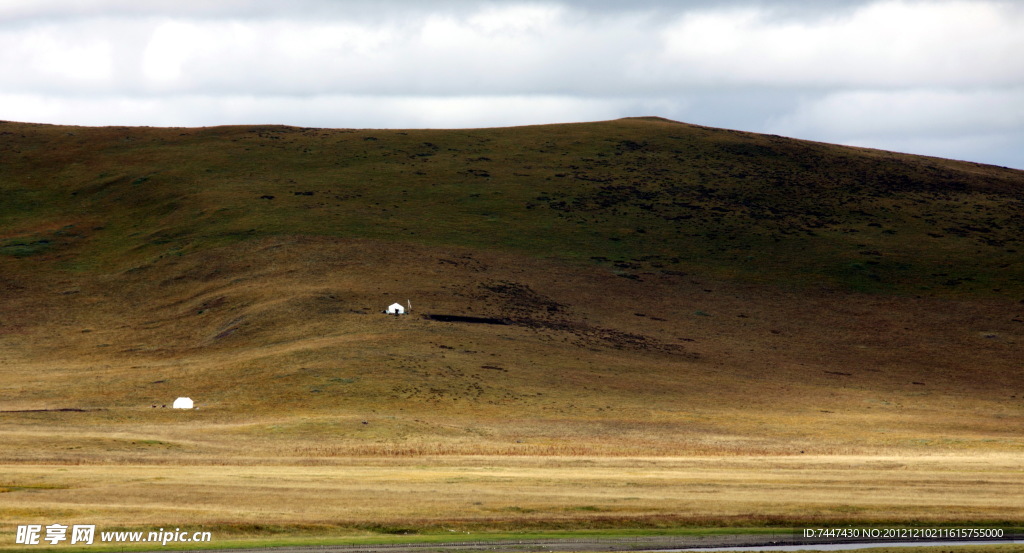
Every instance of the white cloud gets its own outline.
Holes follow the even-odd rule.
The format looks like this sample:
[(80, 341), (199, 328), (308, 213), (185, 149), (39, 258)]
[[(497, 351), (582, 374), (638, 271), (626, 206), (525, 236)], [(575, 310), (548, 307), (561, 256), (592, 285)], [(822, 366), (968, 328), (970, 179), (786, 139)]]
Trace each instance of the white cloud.
[(1024, 134), (1024, 86), (1015, 88), (990, 90), (933, 90), (929, 89), (852, 91), (831, 93), (802, 102), (790, 113), (775, 118), (766, 125), (765, 132), (857, 146), (862, 146), (939, 156), (1007, 164), (1011, 155), (1008, 146)]
[(49, 88), (94, 87), (110, 79), (114, 73), (114, 50), (116, 46), (108, 39), (97, 33), (86, 33), (66, 34), (61, 26), (50, 24), (10, 30), (0, 31), (0, 64), (5, 70), (0, 73), (0, 85), (9, 90), (13, 88)]
[(775, 132), (795, 134), (811, 132), (815, 134), (839, 137), (865, 138), (874, 136), (907, 134), (952, 135), (975, 132), (1004, 132), (1024, 127), (1024, 86), (1019, 88), (990, 90), (943, 90), (921, 89), (889, 91), (845, 91), (832, 93), (804, 102), (793, 112), (779, 118), (770, 125)]
[(51, 19), (72, 19), (102, 17), (179, 17), (194, 18), (248, 16), (256, 17), (285, 15), (297, 13), (314, 13), (334, 10), (352, 3), (344, 0), (324, 2), (320, 0), (291, 0), (287, 3), (276, 0), (141, 0), (2, 0), (0, 4), (0, 20), (6, 21)]
[(158, 26), (154, 31), (144, 51), (141, 70), (144, 76), (155, 83), (171, 83), (179, 81), (183, 76), (183, 66), (188, 58), (194, 55), (196, 40), (198, 33), (195, 24), (175, 22), (171, 21)]
[[(277, 15), (262, 1), (263, 16), (210, 16), (197, 4), (185, 3), (200, 15), (132, 15), (129, 2), (105, 1), (116, 15), (47, 20), (0, 30), (10, 91), (28, 83), (56, 86), (70, 74), (117, 95), (155, 89), (176, 93), (359, 94), (523, 94), (637, 95), (711, 86), (844, 87), (1006, 86), (1024, 83), (1024, 38), (1024, 11), (1002, 3), (947, 1), (925, 2), (877, 1), (831, 15), (798, 18), (755, 5), (685, 12), (663, 21), (647, 11), (609, 14), (586, 13), (555, 3), (465, 3), (468, 7), (369, 21), (339, 9), (320, 19), (302, 10)], [(335, 3), (305, 1), (298, 6), (329, 6)]]
[(662, 31), (665, 47), (662, 62), (675, 68), (677, 80), (696, 84), (822, 87), (847, 86), (868, 87), (971, 86), (981, 82), (994, 86), (1024, 83), (1024, 57), (1012, 53), (1024, 51), (1024, 10), (1014, 9), (1004, 3), (951, 1), (923, 2), (879, 1), (837, 16), (808, 19), (780, 18), (761, 6), (686, 13)]
[(317, 20), (300, 11), (288, 17), (180, 17), (125, 14), (49, 20), (32, 19), (10, 31), (0, 26), (0, 45), (22, 46), (22, 51), (12, 48), (2, 58), (8, 68), (6, 92), (23, 92), (65, 86), (64, 75), (43, 72), (27, 53), (66, 60), (68, 51), (92, 52), (91, 44), (104, 45), (107, 68), (75, 62), (68, 65), (91, 77), (91, 90), (117, 95), (150, 93), (307, 95), (314, 94), (449, 95), (577, 94), (582, 95), (631, 94), (638, 83), (622, 79), (634, 60), (647, 58), (655, 44), (646, 39), (641, 17), (586, 18), (553, 4), (484, 4), (473, 9), (438, 11), (418, 18), (404, 17), (373, 21), (337, 16)]
[[(208, 126), (214, 124), (286, 124), (302, 126), (352, 128), (453, 128), (526, 125), (541, 121), (549, 123), (603, 120), (620, 117), (623, 110), (644, 103), (631, 100), (610, 100), (555, 96), (463, 96), (459, 97), (330, 95), (303, 97), (286, 96), (224, 95), (211, 96), (187, 95), (152, 97), (98, 97), (48, 98), (31, 95), (0, 95), (0, 119), (13, 119), (47, 123), (59, 123), (74, 119), (76, 124), (95, 126), (118, 125), (129, 119), (136, 125), (157, 126)], [(15, 113), (22, 117), (9, 117)]]

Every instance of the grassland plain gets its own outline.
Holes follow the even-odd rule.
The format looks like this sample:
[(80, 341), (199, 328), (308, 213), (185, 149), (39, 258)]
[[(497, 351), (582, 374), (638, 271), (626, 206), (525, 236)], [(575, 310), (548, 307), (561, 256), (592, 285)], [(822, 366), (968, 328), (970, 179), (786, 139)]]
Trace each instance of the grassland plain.
[[(789, 525), (809, 523), (1019, 524), (1022, 519), (1024, 272), (1024, 172), (989, 166), (799, 141), (644, 118), (599, 123), (477, 130), (334, 130), (263, 126), (194, 129), (90, 128), (0, 123), (0, 503), (0, 537), (22, 524), (50, 518), (123, 527), (194, 524), (235, 536), (281, 533), (346, 535), (392, 529), (421, 532)], [(200, 409), (181, 413), (165, 408), (178, 395), (192, 396)], [(409, 300), (411, 316), (384, 317), (384, 305)]]

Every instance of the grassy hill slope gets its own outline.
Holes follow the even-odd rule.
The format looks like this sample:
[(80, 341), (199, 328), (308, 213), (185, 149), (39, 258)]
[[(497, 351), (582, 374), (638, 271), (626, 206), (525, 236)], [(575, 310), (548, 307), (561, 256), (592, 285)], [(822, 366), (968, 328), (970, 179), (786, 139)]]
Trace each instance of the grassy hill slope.
[[(833, 452), (910, 448), (1019, 450), (1024, 390), (1019, 365), (1024, 326), (1023, 172), (989, 166), (793, 140), (644, 118), (595, 123), (478, 130), (333, 130), (262, 126), (193, 129), (87, 128), (0, 123), (0, 371), (1, 432), (7, 460), (170, 459), (260, 455), (300, 458), (382, 453), (567, 453), (628, 454)], [(163, 408), (179, 395), (192, 395), (201, 410), (183, 415)], [(410, 299), (413, 316), (385, 317), (384, 305)], [(427, 314), (477, 317), (477, 323), (423, 319)]]
[(693, 126), (656, 119), (631, 119), (599, 123), (456, 131), (321, 130), (280, 127), (226, 127), (202, 129), (73, 128), (2, 124), (3, 254), (18, 256), (60, 251), (61, 244), (84, 243), (67, 262), (69, 268), (125, 268), (163, 254), (179, 254), (256, 237), (289, 234), (371, 238), (434, 245), (477, 247), (603, 263), (627, 273), (686, 267), (765, 283), (800, 282), (866, 290), (935, 295), (948, 290), (1024, 296), (1019, 253), (1022, 237), (1022, 173), (1014, 170)]

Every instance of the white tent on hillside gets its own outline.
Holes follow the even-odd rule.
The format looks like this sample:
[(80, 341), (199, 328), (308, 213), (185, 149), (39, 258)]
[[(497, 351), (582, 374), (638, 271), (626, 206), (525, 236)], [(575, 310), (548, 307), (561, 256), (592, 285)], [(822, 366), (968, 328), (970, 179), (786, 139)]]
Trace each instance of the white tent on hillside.
[(386, 314), (393, 314), (397, 315), (405, 313), (405, 307), (400, 304), (396, 302), (387, 307)]
[(179, 409), (192, 409), (194, 405), (193, 400), (187, 397), (179, 397), (172, 403), (172, 408)]

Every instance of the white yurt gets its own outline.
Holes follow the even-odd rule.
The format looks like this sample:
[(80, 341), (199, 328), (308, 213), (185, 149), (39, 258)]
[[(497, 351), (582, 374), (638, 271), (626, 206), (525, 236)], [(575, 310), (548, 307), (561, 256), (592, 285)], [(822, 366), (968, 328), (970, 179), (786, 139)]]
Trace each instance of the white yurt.
[(400, 304), (396, 302), (387, 307), (386, 313), (391, 314), (404, 314), (406, 308)]
[(179, 409), (192, 409), (194, 405), (193, 400), (187, 397), (178, 397), (173, 403), (172, 408)]

